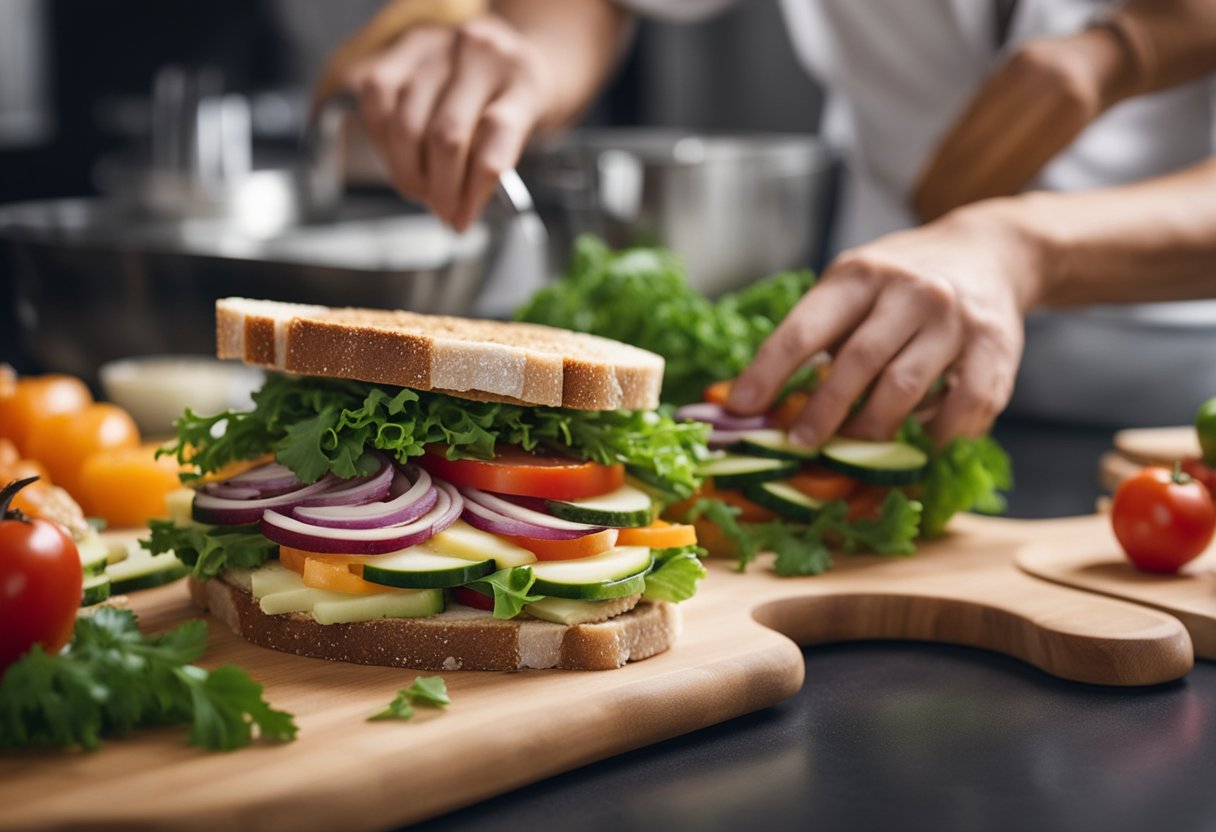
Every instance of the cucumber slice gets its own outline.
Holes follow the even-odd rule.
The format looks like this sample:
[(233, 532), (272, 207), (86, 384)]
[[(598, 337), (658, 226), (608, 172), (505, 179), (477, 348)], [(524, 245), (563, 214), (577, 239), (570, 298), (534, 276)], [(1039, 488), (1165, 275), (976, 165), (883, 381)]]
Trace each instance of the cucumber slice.
[(82, 588), (82, 596), (80, 606), (85, 607), (100, 603), (109, 599), (111, 595), (111, 582), (109, 576), (104, 574), (85, 577)]
[(362, 567), (362, 576), (365, 581), (391, 587), (415, 589), (445, 588), (464, 585), (494, 572), (496, 568), (494, 559), (476, 561), (436, 554), (417, 546), (397, 553), (370, 558)]
[(768, 481), (788, 478), (799, 470), (801, 463), (792, 460), (764, 458), (728, 454), (711, 460), (702, 465), (699, 473), (714, 480), (715, 487), (728, 489), (737, 488)]
[(875, 442), (853, 439), (835, 438), (830, 440), (822, 447), (820, 460), (825, 466), (869, 484), (894, 486), (912, 484), (920, 481), (927, 473), (928, 457), (919, 449), (902, 442)]
[(771, 481), (743, 488), (743, 493), (747, 498), (787, 519), (802, 522), (810, 522), (824, 505), (823, 501), (811, 497), (803, 493), (786, 481)]
[(132, 551), (127, 559), (108, 566), (106, 572), (112, 583), (112, 592), (120, 593), (159, 586), (181, 579), (190, 571), (172, 552), (153, 555), (141, 549)]
[(312, 605), (312, 617), (322, 625), (367, 621), (385, 618), (414, 618), (430, 616), (443, 612), (445, 604), (443, 589), (427, 589), (416, 591), (390, 591), (367, 595), (351, 595), (343, 593), (331, 593), (342, 597), (335, 599), (318, 600)]
[(786, 432), (778, 429), (765, 429), (747, 432), (731, 449), (741, 454), (747, 454), (758, 457), (804, 461), (815, 459), (818, 455), (818, 449), (795, 443), (791, 440)]
[(547, 509), (558, 518), (586, 524), (620, 528), (646, 526), (652, 521), (652, 499), (643, 491), (629, 485), (624, 485), (609, 494), (572, 501), (547, 500)]
[(109, 547), (97, 537), (96, 532), (90, 531), (89, 535), (77, 543), (77, 547), (83, 572), (86, 578), (103, 574), (109, 561)]
[(652, 568), (653, 558), (648, 547), (618, 547), (602, 554), (587, 558), (538, 562), (532, 566), (535, 583), (530, 591), (540, 595), (583, 600), (603, 600), (621, 597), (643, 591), (645, 586), (645, 575)]

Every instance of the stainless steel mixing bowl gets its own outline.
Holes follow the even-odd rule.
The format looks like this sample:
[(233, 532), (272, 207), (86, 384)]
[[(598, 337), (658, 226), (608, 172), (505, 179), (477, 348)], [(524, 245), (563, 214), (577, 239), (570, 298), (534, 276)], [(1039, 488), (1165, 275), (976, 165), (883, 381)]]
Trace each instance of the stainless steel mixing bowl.
[(714, 296), (780, 270), (813, 265), (819, 256), (826, 224), (824, 219), (831, 167), (829, 155), (820, 141), (812, 136), (766, 135), (710, 136), (670, 131), (605, 129), (575, 132), (532, 148), (520, 167), (551, 237), (550, 261), (560, 265), (569, 257), (572, 237), (585, 231), (598, 234), (617, 247), (639, 243), (668, 245), (684, 258), (692, 284)]
[(347, 198), (334, 222), (285, 228), (269, 235), (251, 234), (229, 220), (155, 218), (125, 203), (85, 199), (0, 206), (0, 267), (11, 287), (2, 301), (15, 315), (21, 355), (37, 369), (74, 373), (94, 382), (101, 363), (142, 354), (214, 354), (214, 301), (223, 296), (241, 296), (308, 303), (409, 309), (429, 313), (468, 314), (486, 278), (500, 236), (485, 223), (458, 235), (427, 214), (405, 214), (400, 199)]

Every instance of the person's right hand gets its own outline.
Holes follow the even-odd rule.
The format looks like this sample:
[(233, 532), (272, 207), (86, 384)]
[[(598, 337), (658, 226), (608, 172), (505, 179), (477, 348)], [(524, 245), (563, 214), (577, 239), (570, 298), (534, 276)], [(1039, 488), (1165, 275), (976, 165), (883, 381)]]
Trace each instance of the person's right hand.
[(456, 27), (420, 25), (408, 29), (390, 47), (352, 67), (345, 84), (357, 97), (364, 126), (388, 167), (394, 184), (405, 197), (423, 204), (460, 231), (470, 225), (493, 194), (502, 173), (515, 166), (530, 135), (546, 117), (549, 108), (543, 60), (535, 48), (501, 17), (488, 15)]

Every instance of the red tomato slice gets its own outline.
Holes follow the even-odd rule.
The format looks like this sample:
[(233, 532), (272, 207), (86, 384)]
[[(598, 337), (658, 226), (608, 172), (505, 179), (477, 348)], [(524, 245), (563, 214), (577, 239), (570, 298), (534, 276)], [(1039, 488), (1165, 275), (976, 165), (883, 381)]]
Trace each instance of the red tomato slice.
[(494, 607), (494, 598), (467, 587), (457, 587), (452, 590), (454, 600), (463, 605), (476, 609), (492, 611)]
[(776, 514), (746, 498), (740, 492), (732, 490), (719, 490), (713, 487), (712, 480), (706, 480), (693, 498), (673, 504), (667, 509), (672, 517), (684, 517), (699, 498), (705, 498), (718, 500), (741, 510), (738, 519), (742, 522), (765, 522), (776, 518)]
[(847, 519), (851, 522), (861, 519), (875, 519), (879, 517), (883, 505), (890, 490), (889, 488), (874, 486), (866, 486), (852, 494), (848, 499), (848, 506)]
[(656, 520), (650, 526), (620, 529), (617, 544), (621, 546), (643, 546), (660, 549), (674, 548), (697, 545), (697, 530), (691, 525), (674, 525), (661, 520)]
[(548, 540), (518, 536), (502, 536), (521, 547), (533, 552), (539, 560), (568, 560), (594, 556), (608, 551), (617, 545), (619, 529), (610, 528), (602, 531), (569, 540)]
[(592, 462), (579, 462), (561, 456), (532, 454), (508, 445), (499, 449), (494, 460), (448, 460), (444, 455), (446, 448), (440, 444), (429, 446), (419, 463), (432, 474), (457, 485), (505, 494), (563, 500), (574, 500), (613, 492), (624, 483), (624, 467), (620, 465), (605, 466)]
[(828, 501), (846, 498), (856, 490), (859, 484), (851, 478), (819, 466), (805, 466), (803, 470), (788, 479), (792, 486), (813, 499)]

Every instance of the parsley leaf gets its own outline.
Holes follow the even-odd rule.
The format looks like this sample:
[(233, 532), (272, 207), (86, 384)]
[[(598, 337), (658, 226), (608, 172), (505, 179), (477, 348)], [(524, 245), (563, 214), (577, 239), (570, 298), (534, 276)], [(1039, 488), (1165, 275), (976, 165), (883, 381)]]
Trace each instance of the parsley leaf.
[(952, 516), (961, 511), (973, 510), (993, 514), (1002, 512), (1006, 504), (1002, 492), (1010, 489), (1013, 483), (1011, 463), (1006, 453), (993, 438), (986, 436), (974, 439), (958, 437), (940, 449), (934, 449), (932, 440), (915, 420), (910, 418), (905, 423), (898, 438), (920, 448), (930, 455), (929, 470), (921, 486), (918, 498), (924, 507), (921, 532), (924, 537), (939, 537)]
[(226, 666), (208, 671), (189, 663), (203, 655), (208, 631), (203, 620), (191, 620), (162, 635), (142, 634), (133, 612), (105, 606), (77, 620), (72, 641), (59, 656), (48, 656), (38, 645), (7, 669), (0, 681), (0, 748), (36, 746), (98, 748), (104, 736), (125, 734), (140, 726), (191, 722), (190, 742), (212, 750), (231, 750), (248, 744), (256, 734), (278, 740), (294, 740), (297, 729), (290, 714), (272, 709), (262, 697), (262, 688), (238, 667)]
[(204, 580), (213, 578), (226, 568), (234, 567), (257, 568), (277, 555), (278, 545), (262, 536), (256, 525), (230, 527), (197, 525), (188, 527), (179, 527), (166, 520), (151, 520), (149, 524), (150, 534), (149, 539), (140, 541), (140, 546), (154, 554), (173, 552), (181, 562), (192, 568), (194, 576)]
[(521, 566), (499, 570), (469, 585), (471, 589), (493, 595), (494, 599), (493, 617), (497, 619), (512, 619), (520, 614), (524, 605), (541, 600), (544, 596), (528, 594), (535, 581), (531, 567)]
[(408, 720), (414, 715), (414, 705), (442, 708), (450, 704), (450, 700), (444, 679), (440, 677), (417, 677), (410, 686), (399, 691), (386, 709), (370, 717), (366, 721), (377, 721), (393, 719)]

